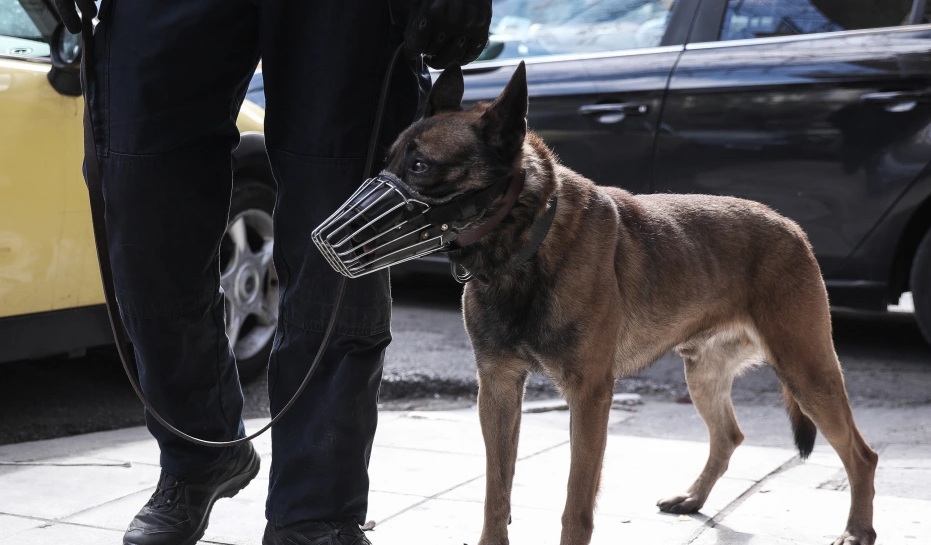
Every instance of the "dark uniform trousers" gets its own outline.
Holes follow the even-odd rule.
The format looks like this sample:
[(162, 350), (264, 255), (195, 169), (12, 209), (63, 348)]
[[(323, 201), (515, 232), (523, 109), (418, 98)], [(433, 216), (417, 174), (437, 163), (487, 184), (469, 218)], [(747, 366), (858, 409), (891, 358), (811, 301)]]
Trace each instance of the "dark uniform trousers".
[[(106, 225), (120, 311), (135, 348), (143, 390), (160, 413), (183, 431), (212, 441), (243, 437), (241, 388), (224, 326), (224, 303), (219, 284), (218, 247), (228, 220), (232, 181), (231, 152), (239, 140), (235, 120), (249, 80), (261, 56), (267, 101), (265, 125), (268, 152), (277, 185), (274, 257), (280, 283), (279, 322), (269, 366), (270, 412), (277, 413), (296, 391), (316, 353), (331, 313), (338, 279), (312, 244), (311, 233), (361, 182), (382, 83), (403, 30), (386, 0), (104, 0), (95, 34), (97, 47), (89, 90), (106, 205)], [(367, 470), (376, 424), (376, 406), (384, 353), (390, 339), (390, 294), (387, 274), (375, 274), (349, 281), (336, 332), (313, 380), (292, 409), (272, 430), (273, 454), (266, 516), (276, 526), (304, 520), (365, 520), (369, 484)], [(147, 426), (159, 443), (163, 470), (181, 477), (195, 476), (226, 461), (231, 450), (196, 446), (175, 437), (147, 415)], [(384, 147), (414, 118), (425, 73), (414, 62), (402, 62), (393, 78), (379, 160), (384, 157)]]

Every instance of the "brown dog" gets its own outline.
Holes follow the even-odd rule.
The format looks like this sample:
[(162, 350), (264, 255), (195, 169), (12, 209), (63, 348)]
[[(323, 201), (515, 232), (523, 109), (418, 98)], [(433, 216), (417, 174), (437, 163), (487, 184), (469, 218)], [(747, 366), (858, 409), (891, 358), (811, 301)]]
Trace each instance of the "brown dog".
[(857, 429), (852, 416), (839, 363), (833, 348), (828, 300), (820, 271), (805, 235), (796, 224), (760, 204), (736, 198), (692, 195), (634, 195), (615, 187), (601, 187), (558, 163), (551, 151), (526, 126), (528, 99), (525, 69), (522, 63), (498, 99), (462, 111), (463, 80), (461, 70), (452, 67), (441, 75), (430, 94), (426, 117), (401, 135), (390, 151), (388, 170), (425, 195), (441, 197), (481, 188), (510, 176), (520, 191), (506, 216), (507, 197), (500, 198), (473, 223), (482, 236), (450, 254), (450, 259), (475, 276), (464, 291), (464, 317), (478, 363), (480, 419), (488, 457), (485, 516), (480, 545), (506, 545), (524, 384), (531, 370), (541, 369), (559, 386), (571, 410), (571, 465), (560, 545), (584, 545), (590, 542), (613, 391), (618, 378), (642, 370), (672, 348), (683, 356), (690, 396), (710, 431), (710, 455), (703, 471), (685, 492), (657, 502), (662, 512), (687, 513), (699, 511), (742, 438), (730, 397), (733, 378), (745, 366), (766, 361), (782, 381), (796, 443), (803, 457), (811, 453), (817, 426), (841, 457), (851, 485), (851, 506), (845, 532), (834, 543), (872, 545), (876, 539), (872, 524), (873, 479), (878, 458)]

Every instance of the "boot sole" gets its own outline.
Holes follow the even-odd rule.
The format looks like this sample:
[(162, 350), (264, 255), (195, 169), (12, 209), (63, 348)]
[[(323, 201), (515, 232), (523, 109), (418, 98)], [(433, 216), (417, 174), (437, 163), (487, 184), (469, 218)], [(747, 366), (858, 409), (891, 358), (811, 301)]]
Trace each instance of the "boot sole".
[(253, 449), (252, 454), (252, 458), (244, 473), (228, 481), (225, 486), (219, 487), (214, 495), (209, 499), (209, 503), (201, 524), (195, 531), (195, 538), (180, 545), (195, 545), (203, 536), (206, 530), (211, 512), (215, 502), (219, 499), (224, 498), (231, 498), (235, 496), (251, 482), (257, 475), (260, 469), (261, 464), (261, 460), (257, 452)]

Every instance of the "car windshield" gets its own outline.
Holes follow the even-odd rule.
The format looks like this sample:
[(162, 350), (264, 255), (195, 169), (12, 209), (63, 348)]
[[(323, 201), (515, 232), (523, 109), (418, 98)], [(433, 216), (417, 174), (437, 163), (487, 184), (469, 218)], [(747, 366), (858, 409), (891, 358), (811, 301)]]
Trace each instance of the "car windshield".
[(49, 48), (37, 26), (17, 0), (0, 0), (0, 55), (6, 56), (29, 57), (44, 57), (49, 55)]

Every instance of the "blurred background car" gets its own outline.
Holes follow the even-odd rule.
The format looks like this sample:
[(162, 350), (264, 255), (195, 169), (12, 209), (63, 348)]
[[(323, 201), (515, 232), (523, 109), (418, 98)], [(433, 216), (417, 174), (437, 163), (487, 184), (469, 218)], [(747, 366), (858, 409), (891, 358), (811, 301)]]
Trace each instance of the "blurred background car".
[[(51, 0), (0, 0), (0, 219), (0, 362), (39, 357), (61, 353), (79, 353), (87, 348), (112, 343), (98, 269), (87, 192), (81, 172), (83, 153), (83, 105), (79, 83), (80, 39), (62, 30)], [(227, 331), (237, 357), (241, 375), (250, 378), (265, 368), (277, 321), (278, 284), (272, 261), (272, 211), (275, 201), (275, 186), (265, 150), (263, 130), (264, 109), (246, 102), (237, 120), (242, 140), (233, 155), (233, 192), (229, 223), (221, 245), (221, 281), (227, 302)]]

